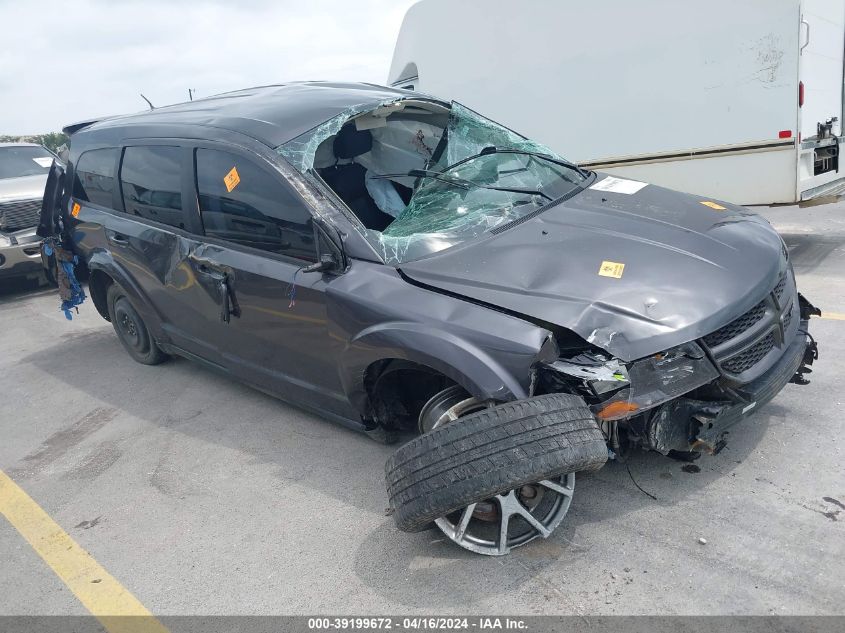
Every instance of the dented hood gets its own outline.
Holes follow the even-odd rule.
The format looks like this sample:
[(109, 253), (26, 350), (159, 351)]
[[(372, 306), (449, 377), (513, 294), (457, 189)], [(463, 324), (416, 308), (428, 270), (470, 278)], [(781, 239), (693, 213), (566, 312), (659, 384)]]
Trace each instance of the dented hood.
[(526, 221), (497, 229), (495, 234), (401, 266), (402, 272), (413, 281), (570, 329), (588, 341), (627, 362), (709, 334), (753, 306), (776, 284), (785, 263), (783, 242), (766, 220), (738, 206), (720, 203), (721, 210), (702, 204), (706, 199), (648, 185), (632, 194), (588, 189)]

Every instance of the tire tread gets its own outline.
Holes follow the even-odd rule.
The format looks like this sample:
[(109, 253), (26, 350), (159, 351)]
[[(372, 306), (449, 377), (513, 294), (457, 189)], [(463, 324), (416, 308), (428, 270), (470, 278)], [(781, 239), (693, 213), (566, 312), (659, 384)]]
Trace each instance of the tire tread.
[(398, 449), (385, 463), (385, 474), (390, 505), (397, 527), (411, 532), (423, 529), (433, 520), (470, 504), (529, 483), (567, 473), (599, 469), (608, 460), (605, 440), (590, 410), (579, 396), (568, 394), (549, 394), (512, 402), (475, 413), (415, 438)]

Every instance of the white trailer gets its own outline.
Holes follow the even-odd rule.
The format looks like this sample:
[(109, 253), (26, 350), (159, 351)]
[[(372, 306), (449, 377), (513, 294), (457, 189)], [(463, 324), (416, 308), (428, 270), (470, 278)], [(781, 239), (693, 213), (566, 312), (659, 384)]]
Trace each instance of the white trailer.
[(845, 0), (714, 0), (700, 1), (654, 0), (593, 0), (589, 3), (542, 0), (423, 0), (409, 9), (400, 31), (388, 79), (390, 84), (460, 101), (589, 168), (742, 204), (793, 203), (845, 193), (845, 164), (840, 170), (839, 151), (843, 111), (845, 36)]

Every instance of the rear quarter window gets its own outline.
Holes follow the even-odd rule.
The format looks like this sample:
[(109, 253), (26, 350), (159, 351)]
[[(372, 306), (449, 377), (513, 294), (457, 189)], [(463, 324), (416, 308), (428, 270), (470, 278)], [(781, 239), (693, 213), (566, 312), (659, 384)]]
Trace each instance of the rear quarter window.
[(115, 147), (84, 152), (77, 161), (74, 170), (73, 197), (79, 200), (110, 208), (112, 207), (112, 195), (114, 187), (114, 169), (119, 150)]

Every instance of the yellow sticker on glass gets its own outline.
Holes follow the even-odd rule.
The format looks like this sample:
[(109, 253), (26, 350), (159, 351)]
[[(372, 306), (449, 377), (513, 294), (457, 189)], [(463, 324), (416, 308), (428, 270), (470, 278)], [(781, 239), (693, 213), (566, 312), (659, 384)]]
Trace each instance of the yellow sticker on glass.
[(727, 208), (715, 202), (711, 201), (700, 201), (701, 204), (715, 210), (724, 210)]
[(230, 192), (239, 184), (240, 178), (236, 167), (233, 167), (223, 178), (227, 191)]
[(611, 261), (602, 261), (598, 274), (600, 276), (616, 278), (621, 278), (624, 270), (625, 264)]
[(71, 213), (71, 215), (75, 218), (77, 217), (81, 209), (81, 207), (79, 203), (74, 202), (72, 206)]

